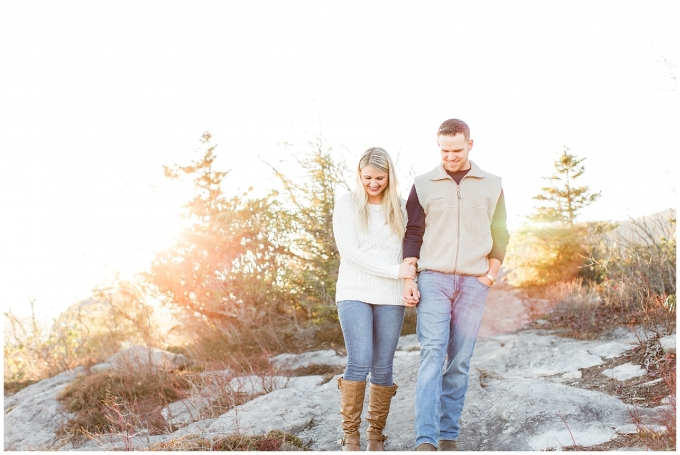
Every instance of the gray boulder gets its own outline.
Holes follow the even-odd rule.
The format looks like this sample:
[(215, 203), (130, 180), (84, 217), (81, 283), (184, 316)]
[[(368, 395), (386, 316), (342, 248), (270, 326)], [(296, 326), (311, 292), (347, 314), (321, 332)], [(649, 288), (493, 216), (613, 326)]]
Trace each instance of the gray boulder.
[(664, 353), (669, 354), (676, 354), (676, 334), (672, 334), (661, 338), (659, 341)]
[(169, 404), (161, 410), (161, 414), (165, 421), (174, 426), (182, 426), (201, 419), (204, 412), (217, 398), (217, 395), (198, 394)]
[(85, 374), (85, 368), (79, 367), (75, 369), (63, 372), (53, 377), (28, 386), (9, 398), (5, 399), (4, 436), (4, 450), (45, 450), (53, 448), (57, 443), (56, 431), (69, 415), (64, 412), (63, 408), (56, 398), (61, 391), (70, 383), (79, 376)]
[(323, 380), (323, 376), (288, 377), (282, 376), (244, 376), (232, 378), (228, 383), (227, 387), (207, 387), (187, 398), (171, 403), (161, 411), (163, 418), (170, 424), (177, 426), (186, 425), (199, 420), (203, 417), (210, 414), (210, 406), (226, 394), (235, 393), (241, 393), (259, 395), (272, 392), (279, 389), (289, 388), (304, 392), (313, 391)]

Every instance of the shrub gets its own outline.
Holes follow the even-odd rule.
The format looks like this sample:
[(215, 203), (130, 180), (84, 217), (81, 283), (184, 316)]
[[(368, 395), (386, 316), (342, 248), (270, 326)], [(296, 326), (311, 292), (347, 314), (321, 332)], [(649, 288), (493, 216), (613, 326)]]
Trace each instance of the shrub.
[(586, 259), (602, 240), (604, 234), (614, 228), (611, 223), (586, 223), (572, 226), (566, 225), (525, 225), (512, 235), (507, 257), (506, 266), (509, 270), (507, 280), (514, 286), (522, 288), (542, 287), (561, 282), (568, 282), (580, 276), (597, 281), (601, 279), (600, 272), (596, 265)]
[(58, 431), (61, 436), (66, 436), (75, 441), (80, 440), (90, 434), (104, 434), (121, 430), (121, 426), (127, 431), (132, 432), (141, 427), (148, 429), (151, 434), (161, 434), (169, 429), (160, 412), (161, 408), (171, 402), (180, 399), (190, 387), (190, 383), (185, 379), (183, 373), (160, 370), (154, 372), (146, 368), (132, 368), (114, 369), (96, 373), (78, 378), (66, 387), (58, 397), (67, 412), (76, 414)]
[[(554, 325), (571, 330), (573, 336), (580, 337), (593, 336), (610, 327), (620, 325), (637, 325), (661, 336), (675, 332), (676, 284), (675, 280), (676, 264), (675, 214), (671, 211), (650, 217), (625, 222), (610, 233), (607, 229), (590, 231), (591, 235), (583, 239), (589, 253), (584, 264), (580, 269), (581, 275), (585, 275), (590, 279), (576, 278), (571, 281), (554, 283), (542, 289), (543, 295), (558, 302), (548, 317)], [(516, 262), (530, 262), (524, 256)], [(519, 269), (520, 275), (525, 269)]]
[(674, 210), (655, 216), (628, 221), (607, 237), (600, 248), (594, 251), (589, 262), (600, 269), (605, 277), (604, 295), (608, 303), (625, 307), (629, 306), (642, 307), (661, 296), (671, 304), (675, 301), (676, 287), (676, 220)]
[(542, 290), (543, 296), (555, 302), (548, 315), (542, 316), (554, 327), (566, 329), (565, 335), (579, 339), (593, 339), (598, 337), (601, 333), (614, 327), (633, 325), (645, 325), (653, 315), (653, 307), (643, 308), (631, 306), (626, 307), (608, 304), (601, 295), (603, 286), (578, 278), (570, 282), (554, 284)]

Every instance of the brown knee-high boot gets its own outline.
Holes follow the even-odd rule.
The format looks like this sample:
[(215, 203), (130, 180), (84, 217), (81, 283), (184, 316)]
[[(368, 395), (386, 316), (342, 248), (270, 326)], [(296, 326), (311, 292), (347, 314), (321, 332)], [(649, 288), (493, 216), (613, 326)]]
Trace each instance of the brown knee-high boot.
[(341, 405), (342, 427), (345, 436), (339, 442), (342, 446), (342, 451), (356, 451), (360, 450), (360, 436), (359, 429), (363, 407), (366, 385), (366, 381), (349, 381), (339, 377), (338, 382), (338, 387), (341, 392)]
[(392, 397), (396, 395), (397, 385), (387, 386), (382, 386), (371, 383), (369, 391), (369, 405), (367, 415), (367, 421), (369, 424), (367, 431), (367, 451), (384, 451), (384, 441), (388, 438), (382, 434), (385, 427), (387, 418), (389, 411)]

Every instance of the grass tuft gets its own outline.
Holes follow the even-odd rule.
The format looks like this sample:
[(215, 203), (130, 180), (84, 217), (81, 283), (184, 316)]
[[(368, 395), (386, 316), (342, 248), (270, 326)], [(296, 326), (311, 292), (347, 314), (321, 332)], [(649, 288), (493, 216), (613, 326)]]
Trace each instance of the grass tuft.
[(162, 442), (153, 444), (144, 450), (153, 451), (275, 451), (300, 451), (309, 450), (308, 444), (304, 443), (300, 438), (280, 430), (273, 430), (264, 435), (229, 435), (221, 437), (208, 438), (198, 435), (188, 435)]
[(64, 406), (65, 410), (73, 415), (59, 431), (58, 435), (74, 442), (82, 441), (92, 434), (104, 434), (123, 431), (133, 433), (141, 428), (148, 430), (149, 434), (162, 434), (170, 430), (160, 412), (163, 406), (183, 397), (190, 384), (182, 372), (157, 371), (153, 372), (143, 369), (125, 369), (108, 370), (77, 378), (64, 389), (57, 398)]

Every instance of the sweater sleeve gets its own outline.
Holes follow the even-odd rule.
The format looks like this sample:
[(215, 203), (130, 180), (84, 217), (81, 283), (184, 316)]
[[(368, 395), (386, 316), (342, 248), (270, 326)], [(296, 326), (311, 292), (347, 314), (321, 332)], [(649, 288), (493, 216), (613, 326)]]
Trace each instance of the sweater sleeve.
[(353, 212), (348, 195), (338, 200), (334, 208), (333, 219), (333, 227), (336, 244), (342, 260), (347, 262), (361, 270), (367, 273), (387, 278), (398, 279), (400, 264), (391, 264), (369, 255), (362, 251), (359, 244), (357, 235), (359, 227), (359, 219)]
[(421, 205), (417, 194), (415, 185), (413, 185), (406, 204), (406, 210), (408, 218), (403, 244), (403, 258), (407, 258), (412, 257), (419, 258), (425, 229), (425, 212)]

